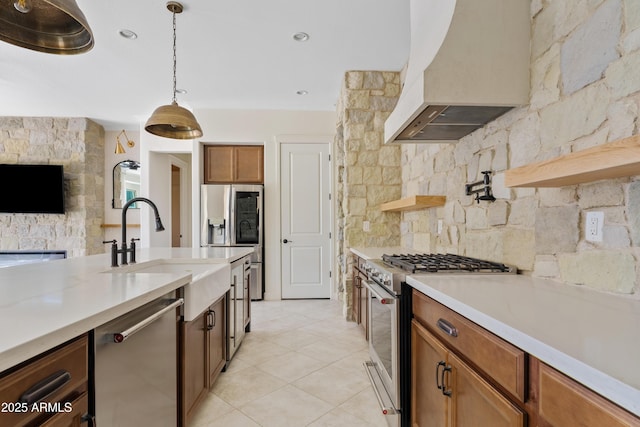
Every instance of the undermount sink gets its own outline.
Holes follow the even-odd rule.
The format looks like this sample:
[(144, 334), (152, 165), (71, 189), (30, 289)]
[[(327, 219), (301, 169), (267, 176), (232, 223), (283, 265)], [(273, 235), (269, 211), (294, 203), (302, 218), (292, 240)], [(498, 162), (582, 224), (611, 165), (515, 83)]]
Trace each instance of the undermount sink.
[(230, 264), (194, 263), (184, 263), (173, 260), (157, 260), (113, 268), (108, 272), (131, 274), (178, 273), (191, 274), (191, 281), (184, 288), (184, 321), (192, 321), (230, 288)]

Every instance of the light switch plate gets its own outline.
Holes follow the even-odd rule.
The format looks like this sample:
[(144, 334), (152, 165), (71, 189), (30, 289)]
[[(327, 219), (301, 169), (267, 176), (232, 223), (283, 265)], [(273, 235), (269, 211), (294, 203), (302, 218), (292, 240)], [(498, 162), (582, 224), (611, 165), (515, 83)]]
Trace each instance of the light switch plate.
[(369, 232), (370, 230), (370, 221), (363, 221), (363, 231), (365, 232)]

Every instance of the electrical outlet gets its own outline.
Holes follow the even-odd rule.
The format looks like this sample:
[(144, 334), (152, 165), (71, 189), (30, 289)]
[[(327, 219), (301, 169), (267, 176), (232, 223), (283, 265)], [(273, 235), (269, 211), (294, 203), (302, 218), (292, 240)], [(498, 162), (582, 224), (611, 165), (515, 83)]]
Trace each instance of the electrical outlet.
[(370, 221), (363, 221), (363, 231), (365, 232), (369, 232), (370, 230)]
[(587, 212), (586, 218), (586, 222), (585, 237), (587, 241), (596, 242), (603, 242), (603, 234), (604, 212)]

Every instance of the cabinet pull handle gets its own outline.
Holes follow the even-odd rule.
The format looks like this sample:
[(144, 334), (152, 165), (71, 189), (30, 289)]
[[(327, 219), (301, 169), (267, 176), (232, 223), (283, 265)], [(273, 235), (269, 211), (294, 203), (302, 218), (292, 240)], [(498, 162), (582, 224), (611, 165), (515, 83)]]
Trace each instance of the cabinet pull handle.
[(207, 321), (206, 330), (209, 331), (213, 329), (212, 310), (208, 310), (207, 313)]
[(440, 382), (440, 367), (446, 367), (446, 363), (444, 361), (440, 361), (436, 366), (436, 383), (438, 390), (442, 390), (444, 387), (444, 385), (441, 385)]
[(456, 327), (449, 322), (441, 318), (437, 321), (437, 325), (439, 328), (441, 330), (448, 335), (453, 337), (457, 337), (458, 336), (458, 332)]
[(451, 373), (452, 369), (450, 365), (448, 366), (444, 366), (444, 368), (441, 373), (441, 380), (442, 386), (441, 390), (443, 395), (450, 397), (452, 396), (452, 391), (450, 390), (446, 390), (445, 381), (445, 374), (450, 371)]
[(25, 403), (29, 405), (40, 401), (44, 399), (61, 388), (71, 380), (71, 375), (68, 371), (60, 370), (36, 383), (21, 395), (20, 399), (20, 403)]
[(214, 310), (209, 310), (207, 314), (208, 320), (207, 330), (212, 330), (216, 325), (216, 314)]
[(84, 414), (81, 418), (81, 423), (87, 423), (89, 427), (97, 427), (96, 419), (94, 415), (91, 415), (87, 413), (88, 414)]

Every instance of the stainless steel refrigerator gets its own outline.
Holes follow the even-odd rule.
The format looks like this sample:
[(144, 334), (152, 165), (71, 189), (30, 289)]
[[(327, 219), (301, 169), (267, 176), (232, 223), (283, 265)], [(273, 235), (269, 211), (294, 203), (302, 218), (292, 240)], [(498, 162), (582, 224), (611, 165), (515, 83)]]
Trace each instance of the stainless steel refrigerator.
[(262, 300), (264, 291), (263, 286), (264, 272), (263, 267), (263, 238), (264, 234), (263, 219), (263, 185), (244, 185), (239, 184), (235, 185), (201, 185), (201, 246), (220, 246), (224, 247), (251, 246), (255, 247), (252, 256), (250, 294), (252, 300)]

